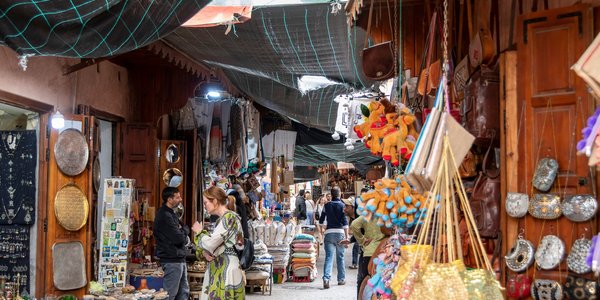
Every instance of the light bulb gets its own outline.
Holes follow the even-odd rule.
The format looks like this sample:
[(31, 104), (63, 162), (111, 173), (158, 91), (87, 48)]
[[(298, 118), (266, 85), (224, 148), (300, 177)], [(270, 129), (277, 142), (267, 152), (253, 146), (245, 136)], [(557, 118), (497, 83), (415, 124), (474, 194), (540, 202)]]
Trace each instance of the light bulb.
[(65, 120), (63, 115), (57, 110), (55, 114), (52, 116), (51, 123), (53, 128), (56, 129), (60, 129), (64, 127), (65, 125)]
[(332, 134), (332, 138), (335, 140), (339, 140), (340, 138), (340, 134), (338, 132), (334, 132), (336, 133)]

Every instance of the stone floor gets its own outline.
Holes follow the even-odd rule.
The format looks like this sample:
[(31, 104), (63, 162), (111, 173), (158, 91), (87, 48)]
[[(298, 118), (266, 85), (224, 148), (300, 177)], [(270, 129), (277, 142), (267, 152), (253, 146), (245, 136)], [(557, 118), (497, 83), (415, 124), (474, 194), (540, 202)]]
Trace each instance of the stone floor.
[(340, 296), (346, 299), (356, 299), (356, 288), (357, 270), (347, 268), (351, 263), (351, 246), (345, 250), (346, 278), (346, 285), (342, 286), (337, 286), (337, 271), (334, 263), (329, 289), (323, 289), (323, 283), (322, 278), (325, 254), (324, 247), (320, 247), (320, 254), (317, 261), (318, 276), (313, 282), (305, 283), (285, 282), (281, 284), (274, 284), (273, 287), (272, 295), (265, 294), (264, 296), (259, 292), (252, 294), (247, 294), (245, 299), (269, 299), (302, 300), (339, 300)]

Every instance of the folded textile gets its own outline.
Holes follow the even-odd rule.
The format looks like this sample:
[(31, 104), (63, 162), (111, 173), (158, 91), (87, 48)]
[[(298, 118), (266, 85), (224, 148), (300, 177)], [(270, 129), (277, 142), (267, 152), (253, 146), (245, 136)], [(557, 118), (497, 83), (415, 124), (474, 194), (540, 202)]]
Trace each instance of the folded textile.
[(291, 255), (293, 256), (291, 257), (296, 258), (314, 258), (317, 256), (313, 253), (295, 253)]
[(315, 249), (313, 248), (308, 248), (306, 249), (297, 249), (293, 252), (296, 253), (316, 253)]
[(303, 249), (314, 247), (314, 244), (312, 243), (293, 243), (292, 246), (293, 249), (305, 248)]
[(310, 263), (315, 264), (316, 262), (316, 258), (312, 257), (314, 258), (294, 258), (292, 259), (292, 263)]
[(315, 240), (314, 236), (307, 234), (299, 234), (294, 237), (294, 240), (309, 240), (313, 242), (315, 241)]

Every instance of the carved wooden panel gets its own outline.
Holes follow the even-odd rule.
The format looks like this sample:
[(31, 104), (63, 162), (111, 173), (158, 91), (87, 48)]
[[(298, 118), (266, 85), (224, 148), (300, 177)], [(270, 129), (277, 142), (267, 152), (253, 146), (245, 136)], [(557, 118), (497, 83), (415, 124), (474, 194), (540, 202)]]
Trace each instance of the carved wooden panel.
[[(517, 37), (518, 49), (518, 72), (519, 146), (518, 192), (528, 193), (530, 197), (537, 193), (543, 193), (532, 187), (532, 180), (538, 161), (543, 158), (548, 157), (556, 159), (559, 164), (558, 176), (550, 192), (564, 197), (570, 195), (592, 193), (590, 170), (584, 157), (576, 156), (576, 144), (586, 120), (592, 112), (592, 103), (588, 96), (584, 82), (578, 78), (570, 69), (592, 40), (592, 13), (588, 6), (580, 5), (566, 8), (547, 10), (520, 16), (517, 21), (518, 31)], [(557, 235), (565, 242), (568, 253), (574, 241), (587, 231), (587, 237), (591, 238), (591, 231), (595, 232), (595, 221), (580, 223), (575, 223), (563, 217), (556, 220), (540, 220), (528, 215), (519, 222), (520, 229), (525, 229), (525, 236), (537, 247), (542, 237), (550, 234)], [(546, 271), (536, 271), (535, 277), (560, 280), (563, 284), (567, 274), (566, 263), (562, 262), (560, 268)], [(515, 241), (508, 240), (508, 249)], [(528, 273), (533, 274), (533, 266)]]

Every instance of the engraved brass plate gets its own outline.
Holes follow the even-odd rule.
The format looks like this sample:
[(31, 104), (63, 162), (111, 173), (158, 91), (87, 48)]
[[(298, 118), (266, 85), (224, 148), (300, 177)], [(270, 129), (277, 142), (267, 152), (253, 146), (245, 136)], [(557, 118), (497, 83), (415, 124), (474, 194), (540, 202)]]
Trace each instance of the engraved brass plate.
[(79, 130), (71, 128), (68, 128), (60, 133), (54, 148), (54, 153), (58, 167), (65, 174), (69, 176), (75, 176), (80, 174), (85, 170), (89, 157), (89, 147), (84, 135)]
[(58, 191), (55, 198), (54, 209), (57, 220), (60, 225), (67, 230), (72, 231), (77, 231), (83, 227), (87, 223), (89, 208), (88, 200), (82, 191), (74, 184), (67, 184)]

